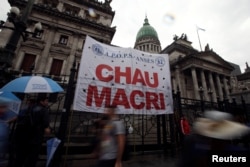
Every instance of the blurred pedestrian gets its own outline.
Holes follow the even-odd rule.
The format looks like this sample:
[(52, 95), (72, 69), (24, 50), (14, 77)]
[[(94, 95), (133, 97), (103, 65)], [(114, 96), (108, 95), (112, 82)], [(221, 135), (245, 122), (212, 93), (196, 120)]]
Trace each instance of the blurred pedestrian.
[(36, 165), (42, 143), (44, 138), (44, 133), (48, 134), (50, 133), (49, 122), (48, 99), (46, 96), (39, 96), (35, 105), (32, 104), (31, 106), (27, 107), (27, 109), (19, 115), (17, 122), (17, 126), (15, 132), (15, 148), (16, 158), (14, 163), (14, 167), (35, 167)]
[(7, 163), (5, 157), (7, 153), (8, 149), (8, 145), (9, 131), (8, 121), (6, 119), (6, 114), (8, 105), (8, 101), (6, 99), (2, 98), (0, 98), (0, 167), (4, 167)]
[(189, 135), (190, 133), (190, 126), (188, 120), (187, 121), (186, 117), (182, 116), (180, 121), (182, 133), (184, 135)]
[(116, 114), (116, 107), (114, 106), (107, 106), (105, 109), (105, 117), (107, 118), (107, 122), (104, 126), (101, 133), (100, 150), (99, 161), (98, 159), (97, 167), (122, 167), (122, 155), (124, 150), (125, 140), (125, 128), (123, 122), (119, 120)]
[(222, 153), (229, 156), (242, 153), (246, 154), (245, 149), (241, 147), (237, 147), (232, 144), (233, 139), (241, 138), (249, 133), (250, 129), (243, 124), (238, 123), (231, 120), (233, 119), (232, 115), (224, 112), (216, 111), (206, 111), (203, 118), (198, 118), (195, 122), (193, 128), (194, 133), (187, 137), (184, 143), (184, 148), (178, 166), (181, 167), (191, 166), (194, 167), (206, 167), (211, 165), (212, 161), (212, 154)]
[(99, 159), (100, 150), (101, 142), (102, 131), (104, 127), (108, 120), (109, 119), (106, 116), (99, 119), (94, 120), (93, 123), (93, 127), (92, 132), (94, 135), (94, 136), (91, 140), (92, 157), (94, 158), (98, 158)]

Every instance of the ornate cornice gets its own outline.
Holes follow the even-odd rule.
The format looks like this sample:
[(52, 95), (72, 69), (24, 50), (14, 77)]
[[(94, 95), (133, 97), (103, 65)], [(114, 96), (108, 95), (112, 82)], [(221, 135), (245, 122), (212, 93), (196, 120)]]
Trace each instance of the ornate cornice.
[(74, 2), (81, 5), (88, 6), (89, 8), (93, 8), (103, 12), (111, 15), (114, 16), (115, 12), (113, 11), (112, 10), (112, 9), (108, 3), (98, 2), (100, 1), (88, 0), (71, 0)]
[(30, 39), (25, 42), (21, 43), (21, 46), (26, 47), (28, 47), (36, 49), (43, 50), (45, 46), (45, 42), (43, 41), (30, 38), (28, 38)]
[(220, 68), (220, 69), (222, 68), (224, 69), (222, 73), (230, 73), (233, 69), (233, 67), (229, 66), (223, 66), (219, 64), (200, 58), (198, 55), (194, 55), (193, 54), (180, 58), (176, 61), (171, 63), (171, 69), (175, 68), (176, 65), (179, 65), (182, 70), (185, 70), (192, 67), (204, 68), (205, 69), (204, 65), (203, 67), (203, 62), (209, 64), (207, 65), (212, 66), (210, 70), (212, 70)]
[(236, 79), (240, 81), (250, 79), (250, 72), (246, 73), (245, 73), (235, 76), (238, 78)]
[(175, 42), (174, 42), (168, 46), (164, 49), (163, 50), (161, 53), (166, 53), (170, 54), (175, 51), (178, 51), (183, 53), (187, 55), (197, 53), (199, 52), (193, 48), (185, 46), (186, 45), (182, 45)]
[(70, 53), (70, 47), (64, 45), (58, 44), (52, 44), (51, 48), (50, 49), (51, 52), (59, 53), (65, 55), (69, 55)]
[[(114, 34), (116, 31), (116, 29), (112, 27), (110, 27), (96, 23), (93, 21), (87, 19), (80, 18), (82, 17), (75, 16), (65, 13), (59, 11), (55, 8), (49, 7), (45, 7), (44, 5), (34, 4), (33, 6), (33, 10), (35, 10), (37, 12), (45, 14), (51, 17), (55, 16), (55, 17), (63, 19), (68, 22), (73, 22), (79, 24), (79, 25), (88, 27), (93, 29), (94, 28), (110, 33), (112, 38), (113, 38)], [(19, 6), (24, 8), (27, 3), (26, 1), (19, 0), (17, 1), (12, 1), (11, 5)], [(112, 16), (114, 16), (114, 12), (112, 13)], [(86, 5), (84, 1), (83, 6), (84, 4)], [(103, 11), (106, 12), (108, 11)]]

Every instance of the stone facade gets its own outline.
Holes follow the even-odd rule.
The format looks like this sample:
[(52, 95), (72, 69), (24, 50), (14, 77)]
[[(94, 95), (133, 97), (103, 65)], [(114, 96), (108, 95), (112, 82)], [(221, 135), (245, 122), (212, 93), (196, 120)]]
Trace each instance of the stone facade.
[(172, 87), (175, 92), (178, 88), (181, 92), (181, 96), (186, 98), (201, 99), (208, 101), (216, 102), (218, 99), (222, 100), (225, 98), (230, 99), (231, 87), (231, 73), (234, 69), (230, 64), (223, 59), (211, 49), (210, 49), (208, 45), (206, 46), (205, 51), (199, 51), (193, 48), (190, 41), (188, 41), (187, 36), (183, 33), (181, 37), (174, 36), (174, 42), (161, 51), (161, 53), (165, 53), (169, 55), (171, 72)]
[[(85, 39), (87, 35), (101, 42), (110, 44), (117, 28), (111, 26), (115, 12), (110, 8), (110, 1), (100, 2), (97, 0), (90, 1), (86, 0), (35, 0), (31, 13), (28, 19), (27, 25), (30, 30), (34, 30), (34, 23), (41, 22), (43, 31), (36, 36), (31, 36), (24, 42), (21, 38), (17, 47), (15, 56), (11, 70), (13, 71), (27, 73), (32, 72), (38, 74), (43, 74), (56, 77), (69, 75), (74, 59), (79, 64)], [(27, 3), (27, 0), (13, 0), (8, 2), (10, 2), (12, 6), (17, 6), (21, 11), (21, 15)], [(0, 38), (8, 39), (13, 31), (5, 29), (0, 34)], [(0, 47), (4, 47), (8, 41), (4, 40), (1, 40)], [(5, 25), (10, 25), (10, 23), (6, 21)]]
[(246, 68), (244, 73), (236, 76), (234, 78), (234, 83), (233, 81), (234, 87), (233, 91), (231, 95), (235, 98), (237, 102), (239, 102), (243, 99), (242, 98), (244, 99), (246, 103), (250, 104), (250, 68), (247, 62), (246, 64)]
[[(161, 51), (160, 42), (157, 33), (153, 27), (149, 25), (147, 17), (145, 18), (143, 27), (138, 31), (134, 48), (140, 50), (152, 53), (160, 53), (169, 55), (172, 89), (176, 92), (178, 88), (181, 92), (181, 97), (186, 98), (190, 98), (199, 100), (202, 99), (208, 101), (216, 102), (219, 100), (227, 99), (231, 100), (230, 96), (234, 89), (233, 83), (237, 82), (237, 78), (233, 77), (232, 73), (235, 68), (228, 62), (223, 59), (211, 49), (208, 44), (205, 48), (205, 51), (199, 51), (192, 47), (192, 42), (189, 41), (186, 34), (183, 34), (179, 37), (175, 35), (173, 39), (175, 41), (166, 47)], [(157, 51), (151, 49), (153, 45), (157, 45), (159, 50), (155, 50)]]

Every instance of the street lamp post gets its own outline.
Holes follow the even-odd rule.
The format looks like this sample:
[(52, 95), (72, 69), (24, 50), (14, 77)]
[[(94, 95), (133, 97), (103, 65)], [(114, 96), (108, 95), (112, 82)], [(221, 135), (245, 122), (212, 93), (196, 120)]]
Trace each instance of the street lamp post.
[(201, 111), (204, 112), (204, 104), (203, 97), (204, 91), (202, 87), (199, 88), (200, 97), (201, 107)]
[(208, 92), (210, 99), (211, 107), (212, 109), (213, 103), (212, 96), (213, 92), (209, 87)]
[(56, 167), (60, 166), (61, 161), (64, 153), (64, 149), (65, 137), (67, 133), (68, 124), (68, 120), (70, 112), (71, 106), (73, 99), (74, 87), (75, 83), (74, 82), (76, 71), (76, 61), (74, 60), (71, 70), (67, 87), (63, 109), (62, 113), (59, 127), (58, 131), (57, 136), (61, 141), (61, 142), (59, 145), (57, 150), (56, 151), (51, 163), (50, 162), (49, 167)]
[(4, 21), (0, 21), (0, 29), (9, 29), (13, 30), (13, 32), (8, 42), (5, 47), (0, 52), (0, 70), (1, 72), (0, 77), (2, 86), (6, 83), (8, 79), (6, 79), (5, 74), (7, 73), (7, 69), (12, 66), (12, 61), (15, 54), (15, 51), (20, 38), (22, 36), (24, 41), (26, 40), (30, 33), (31, 34), (36, 35), (37, 33), (41, 31), (42, 27), (41, 23), (39, 23), (35, 24), (35, 32), (31, 32), (31, 31), (27, 29), (27, 21), (32, 9), (35, 0), (29, 0), (27, 3), (26, 7), (22, 13), (22, 15), (19, 20), (18, 16), (20, 12), (20, 11), (17, 7), (13, 7), (10, 9), (10, 13), (8, 13), (8, 21), (12, 23), (14, 25), (11, 27), (5, 26), (5, 22)]

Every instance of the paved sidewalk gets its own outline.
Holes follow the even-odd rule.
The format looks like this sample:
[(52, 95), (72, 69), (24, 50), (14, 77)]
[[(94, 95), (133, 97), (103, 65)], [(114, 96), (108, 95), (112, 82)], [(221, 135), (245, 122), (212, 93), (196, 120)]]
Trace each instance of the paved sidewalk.
[[(177, 156), (166, 155), (162, 153), (157, 153), (151, 152), (153, 153), (149, 153), (142, 155), (131, 155), (130, 159), (127, 161), (123, 161), (123, 167), (166, 167), (176, 167), (177, 162), (178, 160)], [(62, 162), (62, 166), (64, 165), (64, 167), (95, 167), (96, 161), (95, 159), (76, 159), (74, 160), (67, 160), (67, 162), (65, 164)], [(40, 167), (45, 167), (45, 161), (40, 161), (37, 166)]]
[[(130, 159), (127, 161), (123, 161), (123, 167), (168, 167), (177, 167), (178, 158), (177, 156), (173, 156), (166, 154), (161, 153), (163, 152), (149, 152), (151, 153), (146, 153), (143, 155), (131, 155)], [(95, 159), (84, 159), (78, 158), (80, 159), (68, 160), (65, 163), (63, 159), (60, 167), (95, 167), (96, 161)], [(45, 167), (45, 160), (43, 161), (39, 161), (38, 165), (36, 166), (41, 167)]]
[(123, 167), (167, 167), (176, 167), (177, 161), (178, 161), (176, 157), (172, 157), (168, 155), (162, 155), (164, 154), (159, 155), (155, 154), (150, 154), (152, 155), (138, 155), (131, 158), (131, 160), (127, 161), (126, 160), (123, 164)]
[[(167, 155), (156, 153), (150, 153), (152, 154), (140, 155), (132, 155), (129, 161), (123, 161), (123, 167), (167, 167), (176, 167), (177, 161), (178, 161), (177, 157), (173, 157), (169, 155)], [(96, 162), (95, 160), (75, 160), (68, 166), (71, 167), (94, 167)]]

